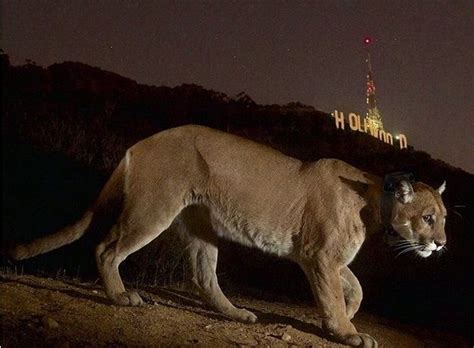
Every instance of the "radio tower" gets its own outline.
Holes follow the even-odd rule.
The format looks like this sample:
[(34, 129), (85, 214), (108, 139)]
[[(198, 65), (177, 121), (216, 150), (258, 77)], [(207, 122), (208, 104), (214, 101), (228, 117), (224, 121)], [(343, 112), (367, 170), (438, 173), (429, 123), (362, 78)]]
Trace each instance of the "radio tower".
[(373, 76), (371, 63), (370, 52), (369, 48), (372, 44), (372, 40), (369, 36), (364, 39), (364, 44), (367, 51), (367, 59), (366, 61), (368, 65), (367, 82), (367, 89), (366, 93), (368, 110), (365, 119), (368, 126), (370, 128), (371, 134), (377, 136), (379, 130), (383, 130), (383, 125), (381, 116), (376, 103), (375, 89), (375, 85), (373, 80)]

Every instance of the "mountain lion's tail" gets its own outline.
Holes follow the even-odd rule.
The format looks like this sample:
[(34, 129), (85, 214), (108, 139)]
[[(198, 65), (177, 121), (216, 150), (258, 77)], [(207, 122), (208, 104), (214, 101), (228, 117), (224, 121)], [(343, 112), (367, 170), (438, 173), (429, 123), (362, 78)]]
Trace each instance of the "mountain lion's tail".
[(81, 219), (73, 224), (66, 227), (51, 235), (44, 236), (26, 244), (18, 245), (8, 252), (9, 256), (16, 260), (23, 260), (40, 254), (45, 253), (71, 243), (79, 239), (85, 232), (92, 220), (94, 213), (90, 210), (85, 213)]
[(124, 160), (122, 160), (102, 190), (93, 207), (86, 211), (80, 220), (64, 228), (53, 234), (42, 237), (25, 244), (15, 246), (11, 250), (7, 250), (6, 254), (15, 260), (21, 260), (33, 257), (53, 250), (74, 242), (83, 236), (90, 225), (97, 210), (108, 211), (122, 202), (123, 196), (123, 190), (125, 171), (125, 165)]

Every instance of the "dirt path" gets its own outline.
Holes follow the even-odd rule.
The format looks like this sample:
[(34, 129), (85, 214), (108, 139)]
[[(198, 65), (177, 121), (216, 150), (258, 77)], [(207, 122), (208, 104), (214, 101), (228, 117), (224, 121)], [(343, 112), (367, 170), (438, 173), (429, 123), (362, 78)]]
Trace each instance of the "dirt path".
[[(0, 317), (2, 325), (2, 335), (0, 343), (1, 347), (38, 346), (56, 346), (60, 347), (83, 346), (170, 346), (193, 345), (211, 347), (242, 346), (275, 347), (301, 346), (326, 347), (345, 347), (321, 337), (320, 321), (314, 319), (310, 306), (260, 301), (236, 296), (231, 298), (236, 305), (245, 307), (255, 312), (259, 317), (258, 323), (251, 325), (233, 322), (207, 308), (189, 294), (167, 289), (150, 289), (146, 292), (141, 292), (147, 304), (139, 308), (121, 307), (110, 305), (99, 285), (71, 282), (66, 282), (30, 276), (0, 276)], [(381, 347), (462, 347), (468, 345), (462, 338), (449, 334), (404, 327), (374, 316), (362, 313), (356, 317), (355, 324), (360, 330), (376, 337)]]

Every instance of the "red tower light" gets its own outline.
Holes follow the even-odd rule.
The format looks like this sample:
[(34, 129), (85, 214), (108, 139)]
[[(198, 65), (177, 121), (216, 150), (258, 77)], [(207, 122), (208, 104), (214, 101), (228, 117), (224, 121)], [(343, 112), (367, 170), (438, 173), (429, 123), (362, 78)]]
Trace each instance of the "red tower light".
[(372, 43), (372, 39), (369, 37), (365, 37), (364, 40), (364, 44), (366, 45), (370, 45)]

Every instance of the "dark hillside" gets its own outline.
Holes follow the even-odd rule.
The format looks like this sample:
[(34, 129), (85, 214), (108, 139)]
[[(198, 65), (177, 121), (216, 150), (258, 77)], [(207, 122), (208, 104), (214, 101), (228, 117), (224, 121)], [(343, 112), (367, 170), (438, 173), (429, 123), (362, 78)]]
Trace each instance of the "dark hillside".
[[(380, 175), (393, 171), (410, 170), (420, 180), (437, 187), (446, 179), (445, 205), (450, 208), (447, 226), (448, 250), (441, 258), (422, 260), (406, 255), (394, 259), (394, 253), (381, 244), (379, 239), (369, 240), (352, 267), (360, 278), (366, 294), (364, 305), (374, 311), (427, 325), (445, 326), (447, 321), (457, 330), (470, 334), (473, 315), (472, 259), (474, 222), (474, 176), (412, 148), (400, 150), (361, 133), (337, 130), (330, 115), (298, 103), (283, 105), (259, 105), (243, 92), (234, 98), (196, 85), (183, 85), (173, 88), (142, 85), (113, 73), (80, 63), (66, 62), (45, 68), (32, 64), (13, 67), (3, 53), (1, 60), (3, 80), (2, 111), (3, 205), (3, 243), (25, 240), (50, 233), (78, 217), (91, 202), (128, 147), (139, 140), (164, 129), (186, 124), (201, 124), (253, 139), (305, 161), (313, 161), (327, 157), (338, 158), (369, 172)], [(224, 243), (219, 266), (223, 282), (231, 286), (251, 287), (300, 299), (310, 298), (308, 286), (297, 266), (254, 251)], [(77, 243), (20, 264), (29, 272), (45, 271), (49, 274), (61, 270), (72, 276), (96, 277), (90, 237)], [(164, 242), (147, 248), (124, 264), (123, 271), (130, 281), (156, 281), (161, 270), (147, 252), (154, 248), (163, 249)], [(138, 271), (138, 263), (147, 273)], [(145, 258), (149, 267), (142, 266)]]

